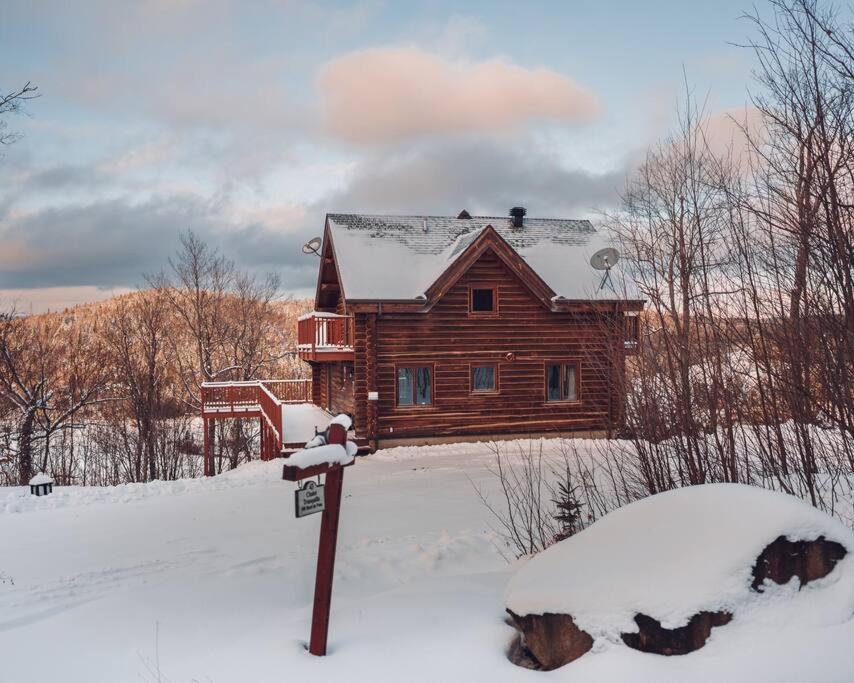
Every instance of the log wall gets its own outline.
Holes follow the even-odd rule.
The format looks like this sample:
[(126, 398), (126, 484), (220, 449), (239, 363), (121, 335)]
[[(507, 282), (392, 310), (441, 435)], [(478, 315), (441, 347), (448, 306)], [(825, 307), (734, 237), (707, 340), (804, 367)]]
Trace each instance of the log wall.
[[(360, 434), (372, 438), (436, 437), (483, 433), (539, 433), (547, 431), (607, 430), (619, 416), (619, 377), (623, 366), (621, 327), (599, 313), (553, 313), (547, 310), (493, 254), (483, 255), (428, 313), (357, 314), (355, 331), (356, 419)], [(398, 408), (395, 394), (396, 366), (433, 365), (433, 405)], [(580, 399), (573, 403), (547, 403), (545, 364), (560, 361), (578, 361), (580, 372)], [(468, 313), (469, 288), (472, 284), (497, 286), (498, 313), (491, 317), (476, 317)], [(472, 363), (497, 363), (499, 390), (486, 396), (470, 393), (470, 368)], [(369, 431), (371, 406), (366, 400), (368, 390), (379, 391), (375, 429)]]

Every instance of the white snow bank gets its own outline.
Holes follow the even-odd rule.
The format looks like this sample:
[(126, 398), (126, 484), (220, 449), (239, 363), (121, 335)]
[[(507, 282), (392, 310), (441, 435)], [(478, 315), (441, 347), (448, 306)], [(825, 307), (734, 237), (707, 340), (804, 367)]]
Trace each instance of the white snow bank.
[(34, 486), (46, 484), (52, 484), (53, 482), (52, 478), (43, 472), (40, 472), (30, 479), (29, 484), (30, 486)]
[[(758, 488), (734, 484), (718, 484), (684, 488), (656, 495), (615, 510), (582, 532), (547, 549), (527, 562), (509, 583), (505, 593), (506, 606), (516, 614), (571, 613), (577, 625), (593, 636), (616, 640), (620, 633), (638, 631), (633, 617), (639, 612), (660, 620), (665, 629), (684, 626), (691, 616), (702, 610), (737, 612), (737, 607), (758, 598), (750, 589), (752, 568), (760, 552), (780, 535), (792, 540), (814, 540), (820, 536), (841, 543), (850, 553), (854, 548), (854, 534), (842, 524), (795, 497)], [(849, 553), (823, 582), (833, 582), (843, 574), (851, 588), (841, 593), (850, 604), (849, 616), (854, 609), (854, 561)]]
[(285, 464), (303, 469), (314, 466), (324, 464), (332, 465), (336, 464), (345, 465), (353, 461), (357, 448), (356, 444), (348, 441), (346, 447), (338, 444), (331, 444), (304, 449), (296, 452), (285, 460)]

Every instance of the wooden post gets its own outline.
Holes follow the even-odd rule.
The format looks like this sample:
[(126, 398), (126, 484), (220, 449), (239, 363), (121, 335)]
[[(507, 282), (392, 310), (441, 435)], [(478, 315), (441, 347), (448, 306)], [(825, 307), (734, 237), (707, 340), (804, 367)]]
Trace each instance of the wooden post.
[(343, 467), (337, 466), (326, 475), (325, 486), (326, 507), (322, 514), (311, 631), (309, 652), (317, 656), (325, 656), (326, 652), (331, 606), (332, 589), (339, 517), (343, 479)]
[[(314, 597), (312, 622), (309, 651), (313, 655), (322, 656), (326, 654), (331, 605), (331, 601), (340, 507), (341, 502), (344, 468), (340, 465), (332, 468), (326, 475), (325, 486), (325, 508), (322, 514)], [(340, 425), (334, 424), (329, 426), (328, 443), (346, 446), (346, 430)]]
[(211, 449), (212, 445), (209, 438), (209, 418), (203, 418), (203, 458), (204, 476), (213, 476), (212, 457)]
[[(283, 466), (283, 479), (289, 481), (300, 481), (322, 474), (326, 476), (325, 487), (325, 507), (322, 513), (315, 586), (309, 653), (323, 657), (326, 653), (330, 616), (331, 600), (338, 527), (343, 484), (343, 469), (353, 463), (339, 464), (321, 464), (303, 468), (288, 464), (286, 460)], [(347, 431), (341, 424), (331, 424), (327, 431), (327, 443), (340, 445), (346, 448)]]

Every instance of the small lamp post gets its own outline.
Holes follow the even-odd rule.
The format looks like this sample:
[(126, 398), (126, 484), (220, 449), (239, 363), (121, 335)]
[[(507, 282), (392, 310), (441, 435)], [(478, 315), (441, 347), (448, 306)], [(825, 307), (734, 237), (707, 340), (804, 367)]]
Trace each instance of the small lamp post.
[(52, 478), (42, 472), (40, 472), (29, 481), (30, 491), (32, 495), (39, 496), (49, 495), (52, 492), (53, 482)]

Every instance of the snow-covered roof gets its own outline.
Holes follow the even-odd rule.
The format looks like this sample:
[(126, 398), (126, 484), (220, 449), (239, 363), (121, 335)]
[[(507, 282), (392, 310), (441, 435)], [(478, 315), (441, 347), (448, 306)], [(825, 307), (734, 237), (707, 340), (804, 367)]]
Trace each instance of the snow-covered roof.
[(30, 479), (29, 484), (31, 486), (41, 485), (48, 484), (52, 484), (53, 482), (52, 478), (43, 472), (40, 472)]
[[(327, 214), (327, 220), (335, 250), (335, 255), (345, 295), (348, 300), (411, 300), (423, 297), (426, 291), (489, 225), (520, 255), (559, 297), (571, 300), (609, 300), (631, 298), (616, 292), (623, 292), (622, 286), (599, 288), (604, 273), (590, 267), (589, 259), (594, 252), (610, 243), (586, 220), (526, 218), (522, 228), (514, 228), (512, 217), (475, 216), (469, 219), (439, 216), (396, 216), (341, 214)], [(611, 279), (617, 282), (619, 266), (612, 270)]]

